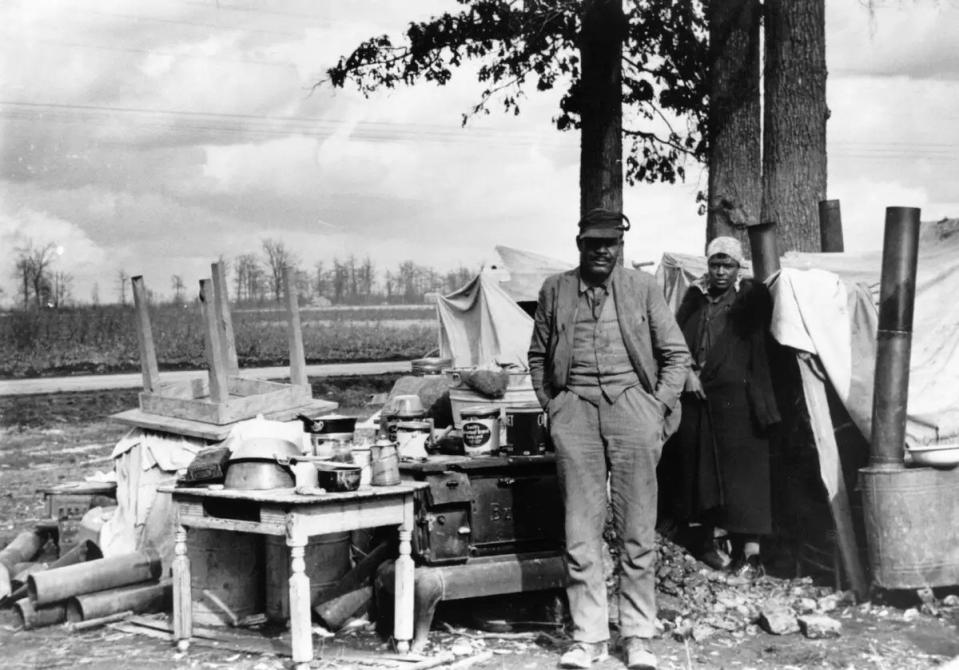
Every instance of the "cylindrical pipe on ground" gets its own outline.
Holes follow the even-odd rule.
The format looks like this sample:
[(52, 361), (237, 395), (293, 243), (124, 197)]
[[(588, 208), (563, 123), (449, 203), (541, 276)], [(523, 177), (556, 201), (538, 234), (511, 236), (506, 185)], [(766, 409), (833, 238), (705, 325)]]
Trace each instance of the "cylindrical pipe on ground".
[(887, 207), (886, 212), (882, 264), (873, 403), (870, 466), (876, 468), (896, 469), (904, 467), (904, 448), (913, 316), (918, 255), (920, 212), (919, 208), (899, 207)]
[(760, 281), (765, 281), (780, 270), (780, 262), (776, 232), (776, 222), (768, 222), (747, 227), (750, 244), (753, 273), (754, 278)]
[(840, 200), (823, 200), (819, 202), (819, 217), (820, 229), (821, 251), (829, 253), (840, 253), (844, 251), (844, 243), (841, 216)]
[(73, 596), (119, 587), (146, 581), (154, 581), (160, 576), (161, 568), (160, 558), (155, 554), (148, 552), (132, 552), (127, 554), (95, 560), (41, 572), (29, 576), (27, 583), (29, 596), (36, 604), (41, 605), (64, 600)]
[[(75, 564), (90, 560), (102, 558), (102, 553), (97, 544), (90, 540), (85, 540), (75, 546), (52, 563), (45, 569), (53, 569)], [(24, 580), (22, 585), (14, 589), (12, 593), (4, 598), (0, 599), (0, 608), (11, 602), (14, 602), (27, 595), (27, 584)]]
[(0, 550), (0, 563), (6, 567), (11, 577), (16, 573), (15, 566), (19, 563), (24, 563), (32, 561), (42, 549), (48, 538), (48, 534), (33, 530), (20, 532), (4, 549)]
[(149, 582), (141, 584), (74, 596), (67, 601), (67, 621), (74, 622), (98, 618), (125, 611), (131, 611), (138, 614), (162, 611), (167, 609), (172, 597), (172, 582), (167, 580), (160, 582)]
[(59, 602), (44, 606), (38, 606), (28, 598), (22, 598), (15, 603), (14, 607), (24, 630), (63, 623), (67, 615), (65, 602)]

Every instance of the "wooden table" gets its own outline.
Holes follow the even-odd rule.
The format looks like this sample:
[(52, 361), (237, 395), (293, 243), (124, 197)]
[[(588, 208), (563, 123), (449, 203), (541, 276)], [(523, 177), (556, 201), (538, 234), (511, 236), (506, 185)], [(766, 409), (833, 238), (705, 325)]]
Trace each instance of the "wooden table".
[(414, 521), (414, 493), (427, 484), (415, 482), (404, 482), (395, 486), (372, 487), (351, 492), (314, 495), (297, 494), (293, 489), (255, 490), (184, 488), (163, 487), (157, 490), (171, 494), (177, 513), (174, 560), (172, 565), (174, 585), (174, 637), (181, 651), (188, 649), (192, 630), (192, 609), (190, 563), (187, 555), (188, 527), (284, 536), (290, 549), (291, 568), (289, 582), (290, 624), (293, 662), (298, 669), (306, 670), (313, 658), (310, 591), (309, 578), (305, 571), (305, 549), (311, 536), (397, 524), (399, 535), (399, 555), (396, 561), (394, 634), (399, 652), (408, 653), (414, 625), (414, 564), (411, 555), (411, 540)]

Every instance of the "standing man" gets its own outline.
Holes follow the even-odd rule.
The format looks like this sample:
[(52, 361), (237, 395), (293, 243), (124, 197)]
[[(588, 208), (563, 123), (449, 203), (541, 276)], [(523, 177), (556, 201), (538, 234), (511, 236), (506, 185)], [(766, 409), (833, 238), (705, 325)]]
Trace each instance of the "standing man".
[(664, 300), (663, 293), (650, 275), (622, 267), (623, 234), (630, 226), (622, 213), (594, 208), (578, 223), (579, 268), (548, 277), (540, 291), (528, 356), (533, 386), (548, 415), (565, 509), (567, 592), (573, 625), (573, 643), (559, 661), (563, 668), (585, 668), (608, 656), (609, 627), (602, 552), (608, 481), (616, 533), (620, 542), (619, 631), (627, 666), (632, 669), (655, 669), (658, 661), (648, 647), (655, 620), (655, 527), (657, 508), (657, 467), (664, 438), (676, 429), (680, 416), (678, 399), (686, 378), (690, 357), (682, 334)]

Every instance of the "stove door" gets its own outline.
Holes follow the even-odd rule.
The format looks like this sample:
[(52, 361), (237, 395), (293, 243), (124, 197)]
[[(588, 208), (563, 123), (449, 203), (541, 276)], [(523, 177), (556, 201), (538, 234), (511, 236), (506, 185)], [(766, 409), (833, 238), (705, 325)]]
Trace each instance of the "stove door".
[(508, 474), (510, 468), (505, 468), (496, 473), (474, 473), (470, 480), (473, 496), (471, 507), (473, 548), (476, 556), (517, 551), (534, 551), (560, 548), (563, 542), (563, 507), (555, 472), (528, 474)]
[(419, 496), (416, 515), (416, 524), (413, 536), (413, 552), (415, 557), (427, 564), (446, 564), (466, 561), (470, 554), (471, 541), (470, 502), (472, 495), (470, 479), (464, 474), (456, 472), (443, 472), (425, 476), (429, 486), (424, 495)]

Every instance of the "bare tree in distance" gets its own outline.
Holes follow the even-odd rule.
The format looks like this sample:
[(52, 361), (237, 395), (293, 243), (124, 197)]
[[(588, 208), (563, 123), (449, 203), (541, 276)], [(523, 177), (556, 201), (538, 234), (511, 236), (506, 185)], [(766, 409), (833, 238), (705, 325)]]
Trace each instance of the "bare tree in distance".
[(15, 264), (15, 274), (20, 284), (20, 289), (22, 301), (22, 306), (25, 311), (29, 306), (30, 290), (31, 283), (30, 278), (30, 264), (26, 255), (20, 253), (20, 250), (17, 250), (18, 254)]
[(71, 298), (73, 281), (73, 276), (63, 271), (58, 271), (53, 274), (53, 290), (52, 295), (54, 307), (60, 307), (66, 305)]
[(33, 240), (28, 240), (24, 246), (16, 248), (15, 273), (21, 285), (24, 310), (29, 307), (30, 297), (32, 293), (35, 305), (38, 309), (47, 302), (51, 302), (51, 279), (49, 275), (49, 268), (57, 254), (57, 245), (50, 243), (38, 247)]
[(294, 267), (298, 264), (295, 255), (286, 248), (283, 242), (270, 238), (264, 238), (262, 242), (262, 247), (265, 254), (268, 268), (270, 272), (270, 284), (274, 299), (277, 303), (282, 300), (285, 271), (287, 267)]
[(95, 306), (100, 305), (99, 285), (98, 281), (93, 283), (91, 290), (91, 304)]
[(171, 276), (171, 285), (174, 293), (173, 300), (175, 304), (182, 304), (184, 297), (185, 285), (181, 275), (175, 274)]
[(235, 261), (235, 268), (234, 273), (236, 290), (234, 298), (238, 301), (251, 301), (261, 299), (263, 290), (263, 270), (255, 254), (247, 253), (237, 257)]
[(127, 293), (127, 287), (130, 277), (124, 269), (119, 269), (116, 276), (117, 286), (117, 293), (119, 301), (121, 305), (126, 305)]

